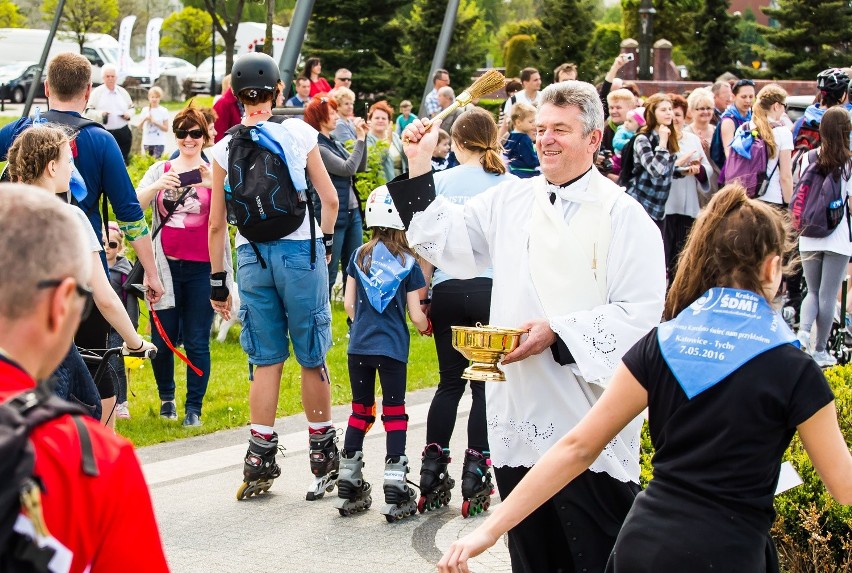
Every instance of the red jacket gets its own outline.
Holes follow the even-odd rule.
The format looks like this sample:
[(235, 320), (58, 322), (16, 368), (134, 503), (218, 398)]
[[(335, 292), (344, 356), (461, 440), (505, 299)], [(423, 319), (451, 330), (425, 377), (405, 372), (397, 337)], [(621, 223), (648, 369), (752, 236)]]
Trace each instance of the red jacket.
[(225, 135), (227, 130), (240, 123), (242, 119), (238, 101), (232, 90), (228, 89), (214, 104), (213, 109), (218, 113), (214, 125), (217, 132), (214, 142), (220, 141)]
[[(64, 555), (70, 562), (70, 573), (92, 572), (155, 573), (168, 571), (149, 493), (131, 443), (113, 434), (95, 421), (87, 418), (85, 423), (90, 435), (99, 475), (95, 477), (84, 476), (81, 467), (82, 456), (78, 432), (70, 415), (65, 415), (40, 426), (30, 435), (35, 451), (35, 474), (43, 483), (42, 501), (45, 523), (49, 532), (67, 551), (57, 550), (57, 557)], [(16, 365), (6, 360), (0, 360), (0, 402), (22, 391), (35, 387), (35, 381)]]

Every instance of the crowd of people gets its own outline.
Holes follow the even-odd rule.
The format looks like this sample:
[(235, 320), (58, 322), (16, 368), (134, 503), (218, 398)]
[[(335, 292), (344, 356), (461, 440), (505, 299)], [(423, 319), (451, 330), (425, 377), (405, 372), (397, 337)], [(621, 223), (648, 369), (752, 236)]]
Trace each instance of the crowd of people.
[[(77, 350), (121, 344), (124, 354), (152, 352), (162, 419), (178, 420), (175, 355), (187, 363), (183, 426), (199, 426), (212, 364), (209, 339), (214, 313), (241, 320), (240, 342), (248, 360), (250, 425), (238, 500), (265, 493), (281, 475), (275, 419), (283, 365), (292, 350), (300, 370), (312, 479), (305, 496), (311, 502), (338, 488), (335, 506), (342, 516), (369, 508), (372, 488), (363, 475), (365, 437), (377, 419), (376, 377), (382, 388), (381, 420), (387, 433), (382, 514), (391, 522), (448, 504), (458, 475), (465, 518), (488, 509), (495, 483), (503, 502), (477, 529), (452, 545), (437, 567), (442, 571), (469, 571), (468, 561), (507, 534), (513, 572), (582, 571), (766, 570), (778, 567), (769, 532), (782, 454), (797, 430), (828, 491), (841, 503), (852, 503), (852, 458), (840, 431), (832, 394), (820, 368), (837, 363), (827, 347), (838, 294), (852, 251), (847, 189), (852, 173), (848, 73), (834, 67), (818, 75), (818, 99), (798, 123), (787, 117), (786, 92), (775, 83), (757, 89), (752, 80), (724, 81), (683, 94), (648, 94), (617, 77), (628, 58), (618, 56), (599, 87), (577, 80), (576, 65), (562, 64), (544, 91), (540, 71), (528, 67), (509, 83), (500, 118), (475, 105), (451, 111), (455, 97), (447, 70), (437, 70), (420, 119), (407, 99), (396, 112), (386, 101), (374, 102), (363, 119), (354, 112), (353, 72), (337, 69), (332, 88), (318, 58), (308, 58), (289, 100), (274, 59), (256, 52), (236, 61), (225, 92), (211, 110), (190, 104), (169, 122), (152, 87), (142, 123), (145, 152), (160, 156), (170, 126), (178, 147), (172, 158), (154, 163), (134, 190), (124, 167), (127, 112), (114, 77), (93, 91), (90, 64), (81, 55), (63, 54), (51, 60), (45, 84), (51, 111), (0, 129), (0, 152), (8, 161), (11, 183), (0, 190), (0, 238), (6, 245), (0, 282), (0, 397), (23, 412), (50, 411), (33, 437), (44, 510), (25, 509), (15, 538), (39, 548), (14, 554), (16, 559), (44, 560), (40, 523), (46, 523), (74, 572), (113, 570), (117, 551), (99, 550), (117, 533), (137, 532), (143, 542), (121, 550), (122, 567), (140, 571), (167, 570), (147, 492), (130, 445), (103, 426), (132, 415), (120, 377), (94, 380)], [(411, 321), (419, 334), (435, 338), (439, 383), (429, 410), (419, 470), (420, 497), (410, 485), (405, 394)], [(500, 325), (525, 331), (519, 346), (502, 359), (503, 384), (465, 380), (466, 359), (452, 347), (451, 326)], [(331, 411), (331, 302), (339, 273), (348, 325), (348, 372), (353, 401), (341, 450)], [(102, 488), (119, 484), (133, 511), (119, 511), (67, 493), (96, 464)], [(450, 443), (459, 403), (469, 382), (472, 397), (463, 462), (451, 469)], [(654, 447), (654, 481), (642, 492), (639, 486), (639, 436), (645, 409)], [(363, 197), (356, 182), (372, 152), (380, 184)], [(139, 305), (145, 305), (153, 323), (150, 343), (137, 333)], [(84, 406), (60, 407), (46, 395), (56, 379), (56, 394)], [(108, 532), (77, 526), (95, 513)], [(63, 499), (88, 508), (70, 520)], [(137, 253), (139, 273), (124, 255), (127, 240)], [(301, 108), (301, 116), (273, 114), (275, 107)], [(795, 248), (801, 253), (804, 280), (795, 272)], [(788, 233), (788, 204), (800, 238)], [(108, 221), (107, 197), (117, 220)], [(233, 246), (227, 226), (238, 228)]]

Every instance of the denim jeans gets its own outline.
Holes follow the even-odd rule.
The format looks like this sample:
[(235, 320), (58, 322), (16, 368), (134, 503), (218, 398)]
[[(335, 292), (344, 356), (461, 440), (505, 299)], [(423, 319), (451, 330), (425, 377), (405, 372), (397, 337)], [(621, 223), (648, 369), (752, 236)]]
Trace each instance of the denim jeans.
[(331, 259), (328, 267), (329, 295), (337, 277), (338, 266), (342, 267), (344, 289), (347, 277), (346, 269), (353, 252), (363, 244), (363, 228), (360, 210), (356, 208), (351, 210), (341, 209), (338, 214), (334, 230), (334, 240)]
[(102, 407), (101, 399), (91, 373), (82, 358), (76, 346), (72, 344), (71, 348), (52, 376), (55, 383), (54, 393), (61, 398), (84, 406), (94, 419), (100, 419)]
[[(169, 339), (176, 345), (180, 334), (188, 359), (203, 372), (200, 376), (187, 366), (187, 392), (184, 411), (201, 415), (202, 403), (209, 380), (211, 364), (209, 341), (214, 311), (209, 301), (211, 263), (176, 260), (169, 260), (175, 303), (174, 308), (155, 311)], [(152, 341), (157, 348), (157, 355), (152, 361), (152, 368), (158, 388), (160, 400), (167, 401), (175, 399), (174, 355), (160, 335), (156, 327), (152, 325)]]

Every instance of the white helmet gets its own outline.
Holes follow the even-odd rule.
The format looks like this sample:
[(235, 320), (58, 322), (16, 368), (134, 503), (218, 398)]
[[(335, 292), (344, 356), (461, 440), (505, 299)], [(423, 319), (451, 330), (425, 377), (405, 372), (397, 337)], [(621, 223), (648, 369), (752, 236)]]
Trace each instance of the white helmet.
[(388, 189), (384, 184), (371, 191), (366, 203), (366, 225), (368, 228), (381, 227), (403, 230), (405, 229)]

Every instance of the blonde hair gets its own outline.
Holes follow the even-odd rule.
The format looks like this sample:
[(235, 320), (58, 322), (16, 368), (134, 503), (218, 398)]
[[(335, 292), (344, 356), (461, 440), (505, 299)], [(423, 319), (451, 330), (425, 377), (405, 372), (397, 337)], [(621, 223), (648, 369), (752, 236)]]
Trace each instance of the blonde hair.
[(772, 126), (769, 121), (768, 114), (772, 106), (777, 103), (785, 103), (787, 97), (787, 93), (782, 87), (777, 84), (768, 84), (761, 89), (757, 94), (753, 108), (752, 120), (758, 133), (760, 138), (764, 140), (768, 157), (773, 158), (776, 156), (777, 146), (772, 130)]
[(611, 106), (615, 101), (630, 102), (631, 107), (635, 107), (636, 97), (634, 93), (628, 89), (623, 88), (611, 91), (607, 96), (607, 101)]
[(156, 95), (162, 98), (164, 94), (163, 90), (158, 86), (153, 86), (148, 90), (148, 94), (149, 96), (154, 95)]
[(355, 98), (355, 94), (351, 89), (344, 87), (340, 87), (333, 90), (330, 95), (332, 96), (338, 105), (342, 104), (343, 100), (350, 99), (354, 104)]
[(687, 99), (689, 110), (696, 110), (702, 103), (706, 103), (710, 105), (710, 107), (714, 107), (715, 103), (714, 99), (713, 92), (706, 88), (697, 88), (691, 92)]
[(522, 102), (520, 102), (513, 105), (511, 109), (510, 120), (510, 129), (515, 129), (515, 123), (530, 116), (535, 116), (537, 111), (535, 107), (530, 104)]
[(38, 180), (42, 175), (51, 161), (58, 161), (63, 146), (68, 144), (70, 140), (68, 133), (63, 127), (53, 124), (36, 124), (25, 130), (17, 137), (7, 153), (9, 173), (12, 181), (30, 184)]

